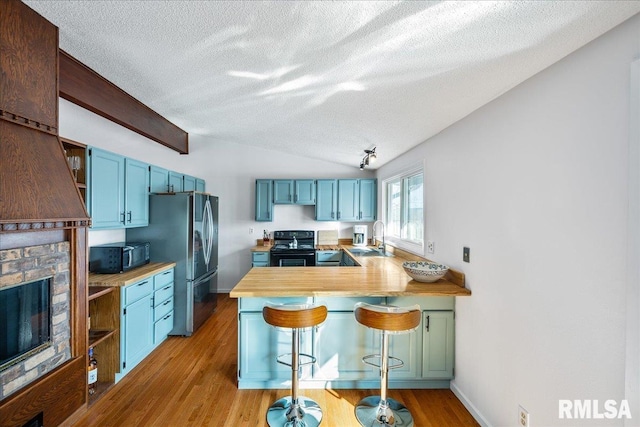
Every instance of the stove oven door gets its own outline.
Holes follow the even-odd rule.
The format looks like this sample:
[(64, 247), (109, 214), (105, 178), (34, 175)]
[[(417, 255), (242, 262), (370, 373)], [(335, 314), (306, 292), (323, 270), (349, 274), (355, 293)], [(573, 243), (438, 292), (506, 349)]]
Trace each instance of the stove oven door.
[(288, 252), (271, 252), (270, 257), (270, 265), (277, 267), (306, 266), (315, 266), (315, 251), (292, 251)]

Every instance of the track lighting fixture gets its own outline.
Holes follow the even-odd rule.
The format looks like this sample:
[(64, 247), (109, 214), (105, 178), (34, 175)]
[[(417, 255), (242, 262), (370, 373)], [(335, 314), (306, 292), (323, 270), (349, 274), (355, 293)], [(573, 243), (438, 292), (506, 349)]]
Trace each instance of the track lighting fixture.
[(362, 170), (371, 163), (375, 162), (377, 158), (376, 151), (375, 153), (376, 147), (372, 148), (374, 149), (368, 150), (364, 150), (365, 154), (365, 155), (360, 164), (360, 170)]

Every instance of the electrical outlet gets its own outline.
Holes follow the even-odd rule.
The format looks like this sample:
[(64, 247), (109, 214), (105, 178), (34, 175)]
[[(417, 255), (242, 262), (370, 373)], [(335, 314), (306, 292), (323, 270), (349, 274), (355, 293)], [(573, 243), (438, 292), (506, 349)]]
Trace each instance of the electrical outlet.
[(463, 250), (463, 261), (469, 263), (470, 261), (470, 248), (468, 247), (464, 247)]
[(434, 252), (434, 242), (432, 241), (427, 241), (427, 249), (428, 253), (433, 254)]
[(249, 234), (253, 234), (254, 232), (254, 228), (250, 227), (249, 230)]
[(529, 414), (523, 407), (519, 405), (518, 414), (518, 420), (519, 418), (518, 425), (521, 427), (530, 427), (529, 420)]

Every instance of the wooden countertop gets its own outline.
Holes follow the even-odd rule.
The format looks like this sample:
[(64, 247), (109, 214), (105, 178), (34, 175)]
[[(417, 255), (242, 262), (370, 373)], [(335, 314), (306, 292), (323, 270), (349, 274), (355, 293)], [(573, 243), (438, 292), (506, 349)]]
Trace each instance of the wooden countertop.
[[(328, 297), (369, 296), (469, 296), (472, 292), (464, 286), (464, 273), (451, 269), (444, 278), (434, 283), (425, 283), (414, 281), (404, 271), (401, 264), (405, 261), (423, 259), (404, 252), (396, 251), (396, 257), (351, 257), (361, 266), (347, 267), (256, 267), (251, 269), (230, 292), (231, 298), (251, 297), (323, 296)], [(340, 245), (329, 249), (342, 249), (347, 251), (353, 246), (347, 245)]]
[(142, 266), (123, 273), (111, 274), (107, 274), (89, 273), (88, 280), (89, 286), (116, 287), (125, 286), (152, 276), (170, 268), (175, 267), (176, 263), (174, 262), (163, 262), (161, 263), (153, 262)]

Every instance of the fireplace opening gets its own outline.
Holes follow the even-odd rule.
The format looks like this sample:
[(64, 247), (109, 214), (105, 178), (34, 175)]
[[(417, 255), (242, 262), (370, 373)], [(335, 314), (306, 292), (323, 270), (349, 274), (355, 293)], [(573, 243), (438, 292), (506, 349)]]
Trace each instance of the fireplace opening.
[(51, 289), (52, 277), (38, 280), (0, 289), (0, 370), (7, 368), (51, 345)]

